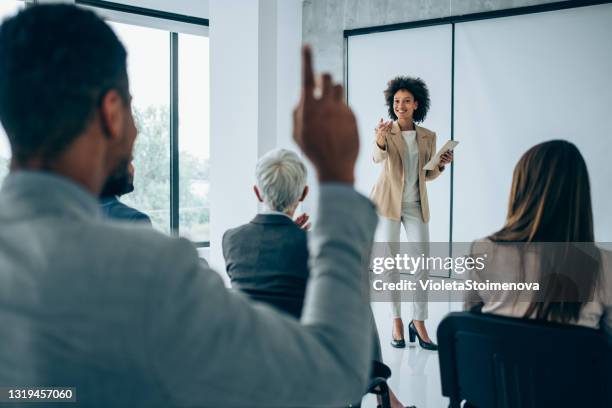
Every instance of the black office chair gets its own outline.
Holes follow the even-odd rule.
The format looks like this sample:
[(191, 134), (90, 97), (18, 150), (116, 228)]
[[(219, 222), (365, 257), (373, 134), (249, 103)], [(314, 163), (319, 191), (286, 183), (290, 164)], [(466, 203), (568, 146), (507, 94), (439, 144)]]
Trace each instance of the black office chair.
[[(381, 404), (377, 407), (384, 408), (391, 408), (389, 389), (387, 382), (387, 380), (391, 375), (391, 369), (383, 363), (377, 361), (373, 361), (370, 380), (368, 385), (367, 392), (369, 394), (374, 394), (380, 396), (381, 400)], [(349, 406), (349, 408), (360, 408), (362, 404), (357, 403)], [(408, 406), (405, 408), (417, 408), (413, 406)]]
[[(370, 379), (367, 390), (368, 395), (370, 393), (380, 395), (382, 403), (381, 408), (391, 408), (390, 402), (389, 389), (386, 381), (391, 375), (391, 369), (383, 363), (376, 361), (372, 361), (372, 365)], [(362, 405), (360, 403), (349, 405), (349, 408), (358, 408)]]
[(437, 331), (442, 394), (450, 398), (450, 408), (459, 408), (464, 400), (464, 407), (493, 408), (612, 407), (612, 340), (600, 331), (581, 327), (467, 312), (454, 312), (444, 318)]

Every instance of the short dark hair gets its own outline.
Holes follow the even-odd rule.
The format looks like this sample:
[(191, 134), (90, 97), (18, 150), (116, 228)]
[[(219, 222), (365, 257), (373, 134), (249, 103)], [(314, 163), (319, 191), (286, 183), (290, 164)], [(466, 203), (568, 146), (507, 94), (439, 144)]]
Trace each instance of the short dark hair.
[(35, 5), (4, 21), (0, 28), (0, 120), (8, 136), (12, 151), (13, 161), (19, 163), (36, 156), (46, 161), (54, 159), (83, 131), (93, 118), (104, 96), (114, 88), (127, 103), (129, 96), (126, 50), (109, 26), (93, 12), (70, 5)]
[(398, 120), (393, 108), (394, 96), (398, 91), (403, 90), (410, 92), (418, 103), (418, 109), (414, 112), (413, 119), (416, 122), (420, 122), (424, 121), (430, 107), (430, 99), (428, 89), (424, 81), (420, 78), (415, 78), (404, 76), (398, 76), (389, 81), (385, 90), (384, 93), (388, 109), (389, 117), (394, 120)]

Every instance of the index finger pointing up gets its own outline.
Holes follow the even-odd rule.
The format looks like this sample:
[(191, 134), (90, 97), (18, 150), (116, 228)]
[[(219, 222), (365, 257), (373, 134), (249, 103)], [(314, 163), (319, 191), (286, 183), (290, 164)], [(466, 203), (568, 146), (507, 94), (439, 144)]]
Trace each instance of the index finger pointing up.
[(304, 97), (308, 98), (312, 98), (315, 84), (314, 74), (312, 64), (312, 53), (310, 48), (308, 45), (304, 45), (302, 49), (302, 92)]

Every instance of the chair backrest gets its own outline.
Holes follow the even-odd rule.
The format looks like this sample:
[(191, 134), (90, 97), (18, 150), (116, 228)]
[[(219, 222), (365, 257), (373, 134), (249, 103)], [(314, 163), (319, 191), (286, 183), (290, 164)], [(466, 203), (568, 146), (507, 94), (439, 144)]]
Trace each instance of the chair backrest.
[(612, 340), (600, 331), (581, 327), (467, 312), (454, 312), (445, 317), (439, 326), (437, 332), (442, 390), (442, 394), (450, 398), (452, 407), (459, 407), (461, 402), (465, 400), (472, 406), (481, 408), (572, 407), (612, 407)]

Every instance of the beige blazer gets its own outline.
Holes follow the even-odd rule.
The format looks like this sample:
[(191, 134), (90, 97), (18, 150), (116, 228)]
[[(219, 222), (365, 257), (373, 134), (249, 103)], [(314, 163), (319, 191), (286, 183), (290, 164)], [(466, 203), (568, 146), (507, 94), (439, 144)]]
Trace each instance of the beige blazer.
[[(403, 161), (407, 148), (406, 144), (397, 121), (395, 121), (386, 136), (386, 150), (381, 150), (374, 141), (374, 148), (373, 159), (375, 163), (383, 162), (383, 170), (372, 190), (370, 197), (377, 207), (380, 216), (400, 221), (404, 184), (404, 168)], [(418, 165), (419, 171), (418, 180), (422, 218), (426, 224), (430, 218), (426, 182), (434, 179), (439, 176), (441, 172), (438, 168), (428, 171), (422, 169), (425, 165), (436, 152), (436, 134), (428, 129), (415, 125), (417, 143), (419, 150), (419, 161)]]

